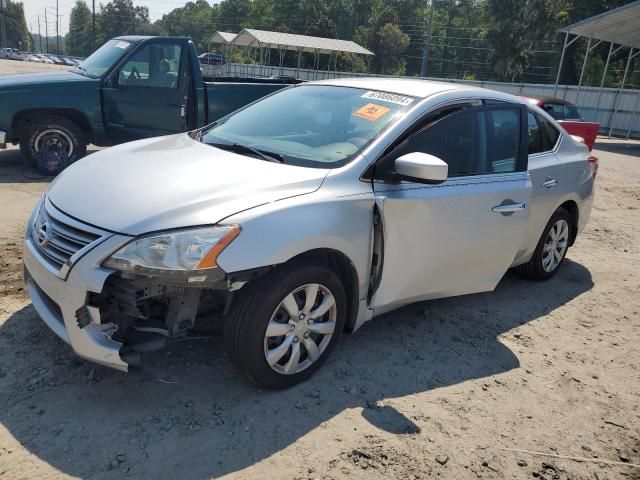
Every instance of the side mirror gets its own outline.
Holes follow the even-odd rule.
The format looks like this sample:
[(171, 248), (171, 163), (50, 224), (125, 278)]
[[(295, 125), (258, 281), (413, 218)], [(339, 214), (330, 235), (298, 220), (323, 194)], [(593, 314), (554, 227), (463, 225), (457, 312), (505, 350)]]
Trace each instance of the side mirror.
[(444, 161), (437, 157), (432, 155), (420, 152), (413, 152), (400, 156), (395, 160), (394, 167), (396, 174), (409, 180), (419, 182), (417, 183), (438, 184), (444, 182), (448, 176), (448, 165)]

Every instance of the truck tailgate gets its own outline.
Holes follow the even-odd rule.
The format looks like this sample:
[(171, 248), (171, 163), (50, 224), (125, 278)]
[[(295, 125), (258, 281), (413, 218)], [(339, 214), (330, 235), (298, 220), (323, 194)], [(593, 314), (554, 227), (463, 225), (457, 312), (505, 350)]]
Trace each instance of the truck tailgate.
[(590, 151), (592, 150), (594, 144), (599, 131), (599, 124), (592, 122), (568, 121), (561, 121), (557, 122), (569, 133), (583, 138)]

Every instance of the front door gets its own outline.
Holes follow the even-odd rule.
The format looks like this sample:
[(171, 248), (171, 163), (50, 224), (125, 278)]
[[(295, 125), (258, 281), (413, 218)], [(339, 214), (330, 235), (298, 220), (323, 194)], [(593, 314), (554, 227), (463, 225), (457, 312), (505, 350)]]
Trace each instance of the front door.
[(190, 85), (187, 69), (186, 52), (181, 43), (159, 40), (150, 43), (146, 43), (128, 57), (109, 78), (108, 84), (103, 89), (103, 111), (106, 130), (109, 140), (113, 143), (119, 143), (137, 139), (181, 132), (186, 130), (186, 108)]
[(398, 305), (415, 301), (492, 290), (512, 263), (523, 242), (528, 220), (532, 186), (526, 167), (526, 145), (522, 142), (525, 114), (521, 106), (477, 106), (455, 111), (429, 124), (401, 144), (391, 154), (392, 158), (415, 151), (432, 154), (444, 160), (449, 166), (449, 179), (438, 185), (428, 185), (406, 181), (398, 183), (374, 182), (375, 195), (383, 226), (384, 249), (381, 278), (371, 300), (372, 307), (380, 313)]

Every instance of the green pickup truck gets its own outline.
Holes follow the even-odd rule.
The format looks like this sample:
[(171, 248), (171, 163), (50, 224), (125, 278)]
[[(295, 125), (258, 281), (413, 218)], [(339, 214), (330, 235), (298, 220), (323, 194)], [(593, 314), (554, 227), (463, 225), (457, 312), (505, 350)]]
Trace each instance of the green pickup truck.
[(187, 37), (158, 37), (124, 36), (110, 40), (71, 71), (8, 75), (0, 76), (0, 148), (5, 148), (7, 142), (19, 145), (27, 163), (35, 166), (39, 155), (53, 149), (66, 151), (68, 161), (72, 162), (85, 155), (87, 144), (106, 146), (143, 138), (187, 131), (204, 126), (253, 101), (297, 81), (282, 79), (251, 79), (203, 78), (194, 44)]

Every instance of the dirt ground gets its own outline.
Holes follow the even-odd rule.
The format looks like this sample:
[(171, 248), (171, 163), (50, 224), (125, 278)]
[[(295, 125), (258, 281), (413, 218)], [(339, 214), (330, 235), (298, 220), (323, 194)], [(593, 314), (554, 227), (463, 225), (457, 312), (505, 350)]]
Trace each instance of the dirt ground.
[(600, 159), (596, 199), (590, 224), (568, 254), (568, 260), (556, 277), (545, 283), (530, 282), (508, 273), (495, 292), (416, 304), (368, 322), (357, 334), (343, 337), (327, 363), (310, 381), (286, 391), (268, 392), (247, 383), (225, 360), (221, 337), (183, 342), (148, 358), (142, 369), (125, 375), (79, 359), (40, 321), (24, 292), (20, 278), (21, 236), (30, 210), (48, 183), (24, 167), (15, 148), (0, 153), (0, 479), (45, 478), (141, 478), (352, 479), (502, 478), (515, 479), (640, 479), (640, 142), (600, 139), (595, 153)]
[(1, 59), (0, 62), (0, 74), (7, 74), (26, 73), (46, 71), (60, 71), (69, 70), (72, 68), (70, 67), (52, 64), (44, 64), (40, 63), (10, 60)]

